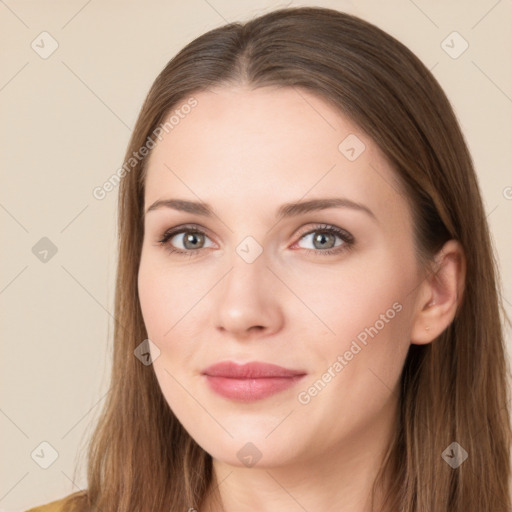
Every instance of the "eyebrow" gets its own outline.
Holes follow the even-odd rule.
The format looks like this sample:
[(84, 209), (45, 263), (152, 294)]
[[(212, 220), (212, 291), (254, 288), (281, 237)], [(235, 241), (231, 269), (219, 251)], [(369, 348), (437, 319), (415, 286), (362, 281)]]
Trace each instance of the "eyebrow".
[[(306, 213), (332, 208), (348, 208), (363, 212), (372, 218), (377, 221), (375, 214), (366, 206), (360, 203), (355, 202), (346, 198), (320, 198), (310, 200), (286, 203), (280, 206), (276, 215), (279, 220), (295, 216)], [(162, 208), (170, 208), (176, 210), (207, 217), (211, 217), (215, 214), (212, 208), (208, 203), (177, 199), (165, 199), (156, 201), (146, 210), (146, 214), (152, 211)]]

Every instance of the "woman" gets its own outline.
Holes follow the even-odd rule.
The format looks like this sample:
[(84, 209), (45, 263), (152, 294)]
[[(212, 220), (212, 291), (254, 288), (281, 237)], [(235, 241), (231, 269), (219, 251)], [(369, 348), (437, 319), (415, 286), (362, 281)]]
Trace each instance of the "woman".
[(406, 47), (376, 27), (353, 16), (320, 7), (277, 10), (244, 24), (234, 23), (211, 31), (188, 44), (157, 77), (143, 106), (125, 157), (119, 194), (119, 261), (116, 294), (116, 326), (111, 389), (89, 450), (88, 489), (34, 510), (171, 511), (302, 510), (437, 512), (510, 511), (510, 430), (506, 357), (501, 323), (497, 276), (484, 209), (470, 155), (449, 102), (431, 73)]

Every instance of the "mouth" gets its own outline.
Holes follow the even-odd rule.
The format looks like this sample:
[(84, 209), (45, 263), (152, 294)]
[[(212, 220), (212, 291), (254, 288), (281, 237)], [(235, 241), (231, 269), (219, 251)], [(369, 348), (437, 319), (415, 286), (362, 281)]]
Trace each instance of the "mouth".
[(241, 402), (251, 402), (263, 399), (290, 388), (297, 384), (307, 373), (302, 370), (294, 370), (271, 364), (258, 362), (253, 362), (242, 365), (229, 361), (225, 361), (206, 368), (202, 373), (212, 391), (228, 399)]

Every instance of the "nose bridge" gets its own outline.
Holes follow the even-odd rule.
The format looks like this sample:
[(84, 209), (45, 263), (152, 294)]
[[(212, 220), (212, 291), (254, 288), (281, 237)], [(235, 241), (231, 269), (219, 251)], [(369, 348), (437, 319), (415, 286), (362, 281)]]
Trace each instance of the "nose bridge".
[(264, 251), (263, 247), (253, 236), (246, 236), (234, 249), (230, 261), (230, 271), (226, 277), (228, 293), (238, 295), (240, 300), (247, 300), (246, 293), (251, 299), (255, 300), (260, 293), (266, 290), (261, 286), (268, 276), (264, 275), (270, 272), (267, 267), (268, 263), (268, 251)]
[(277, 297), (273, 286), (269, 286), (274, 277), (268, 267), (269, 263), (268, 254), (259, 243), (252, 237), (245, 237), (235, 248), (229, 261), (230, 268), (224, 277), (224, 281), (214, 307), (217, 326), (225, 330), (240, 333), (246, 331), (255, 326), (274, 329), (281, 314)]

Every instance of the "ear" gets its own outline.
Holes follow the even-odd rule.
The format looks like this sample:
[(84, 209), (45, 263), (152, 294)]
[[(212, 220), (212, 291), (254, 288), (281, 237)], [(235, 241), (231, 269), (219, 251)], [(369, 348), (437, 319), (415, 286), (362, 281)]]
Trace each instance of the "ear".
[(429, 272), (420, 286), (411, 332), (411, 344), (426, 344), (433, 341), (452, 323), (463, 295), (466, 272), (466, 261), (463, 249), (460, 243), (455, 240), (449, 240), (435, 257), (433, 272)]

